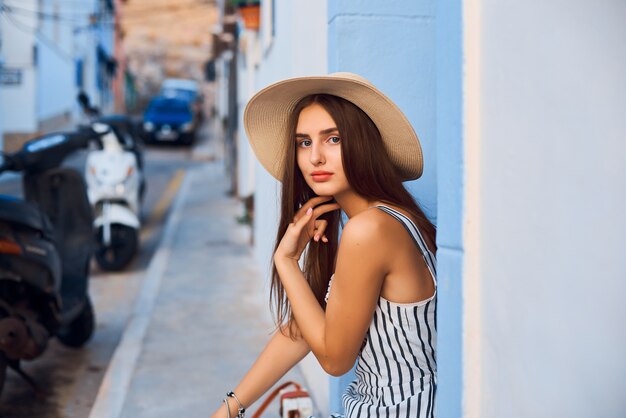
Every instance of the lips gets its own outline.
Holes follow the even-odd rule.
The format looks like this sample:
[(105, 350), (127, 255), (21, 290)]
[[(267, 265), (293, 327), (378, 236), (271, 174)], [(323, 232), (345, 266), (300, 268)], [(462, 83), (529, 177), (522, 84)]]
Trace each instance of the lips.
[(324, 182), (328, 181), (332, 177), (333, 173), (324, 171), (316, 171), (312, 173), (311, 172), (311, 176), (314, 182)]

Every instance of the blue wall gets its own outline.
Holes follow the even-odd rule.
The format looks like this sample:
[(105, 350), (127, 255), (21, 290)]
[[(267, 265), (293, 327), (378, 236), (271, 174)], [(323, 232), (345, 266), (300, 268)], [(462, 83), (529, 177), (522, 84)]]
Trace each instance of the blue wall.
[[(436, 71), (435, 58), (435, 0), (406, 0), (387, 2), (368, 0), (330, 0), (328, 4), (328, 72), (347, 71), (358, 73), (371, 81), (400, 107), (415, 127), (423, 148), (425, 163), (424, 174), (421, 179), (406, 184), (432, 220), (437, 221), (437, 164), (435, 82)], [(341, 410), (340, 397), (347, 383), (353, 379), (353, 373), (340, 378), (331, 380), (330, 399), (331, 412)]]
[(438, 271), (438, 377), (437, 408), (439, 417), (460, 417), (462, 412), (462, 286), (461, 282), (463, 262), (463, 153), (462, 106), (462, 35), (461, 31), (462, 17), (462, 0), (438, 0), (436, 45), (437, 53), (437, 149), (438, 231), (437, 235), (438, 251), (437, 255)]
[(430, 218), (435, 221), (437, 216), (435, 117), (435, 6), (433, 0), (418, 1), (410, 0), (386, 2), (359, 0), (335, 0), (328, 3), (329, 14), (328, 59), (329, 72), (346, 71), (358, 73), (367, 78), (394, 101), (403, 111), (412, 123), (422, 144), (425, 161), (424, 175), (419, 181), (406, 183)]

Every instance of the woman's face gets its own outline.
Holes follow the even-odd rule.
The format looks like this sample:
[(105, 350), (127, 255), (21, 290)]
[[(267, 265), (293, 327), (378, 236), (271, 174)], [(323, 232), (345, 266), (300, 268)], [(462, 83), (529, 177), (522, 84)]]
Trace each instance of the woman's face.
[(307, 184), (318, 196), (335, 196), (350, 189), (343, 167), (341, 152), (341, 140), (335, 122), (327, 111), (319, 104), (313, 103), (301, 111), (298, 119), (295, 138), (297, 163)]

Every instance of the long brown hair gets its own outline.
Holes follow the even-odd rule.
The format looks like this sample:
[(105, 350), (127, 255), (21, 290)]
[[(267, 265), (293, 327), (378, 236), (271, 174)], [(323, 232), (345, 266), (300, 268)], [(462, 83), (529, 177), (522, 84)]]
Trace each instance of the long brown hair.
[[(342, 163), (347, 180), (355, 192), (368, 199), (382, 201), (401, 208), (413, 216), (421, 232), (431, 243), (435, 243), (435, 228), (411, 195), (405, 188), (387, 153), (381, 136), (375, 124), (360, 108), (348, 101), (339, 97), (326, 94), (318, 94), (305, 97), (296, 105), (290, 117), (288, 129), (291, 138), (286, 143), (285, 155), (287, 159), (282, 184), (281, 215), (274, 252), (299, 208), (311, 198), (316, 196), (312, 189), (308, 186), (296, 162), (295, 136), (298, 118), (303, 109), (314, 103), (321, 105), (335, 121), (341, 140)], [(330, 278), (335, 268), (341, 215), (339, 211), (333, 211), (322, 216), (329, 222), (325, 232), (329, 243), (311, 241), (304, 254), (303, 267), (304, 274), (320, 305), (325, 308), (325, 296)], [(270, 291), (270, 303), (278, 326), (282, 325), (292, 314), (290, 305), (274, 264), (272, 262), (272, 281)]]

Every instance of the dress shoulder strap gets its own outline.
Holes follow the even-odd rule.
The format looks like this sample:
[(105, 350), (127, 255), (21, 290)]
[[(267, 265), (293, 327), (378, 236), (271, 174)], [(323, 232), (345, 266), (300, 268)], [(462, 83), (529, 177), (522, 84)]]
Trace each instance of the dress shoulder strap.
[(419, 249), (426, 263), (434, 277), (436, 277), (436, 257), (429, 249), (417, 225), (407, 216), (397, 210), (385, 205), (378, 205), (374, 207), (388, 214), (398, 220), (405, 228), (408, 231), (416, 245)]

